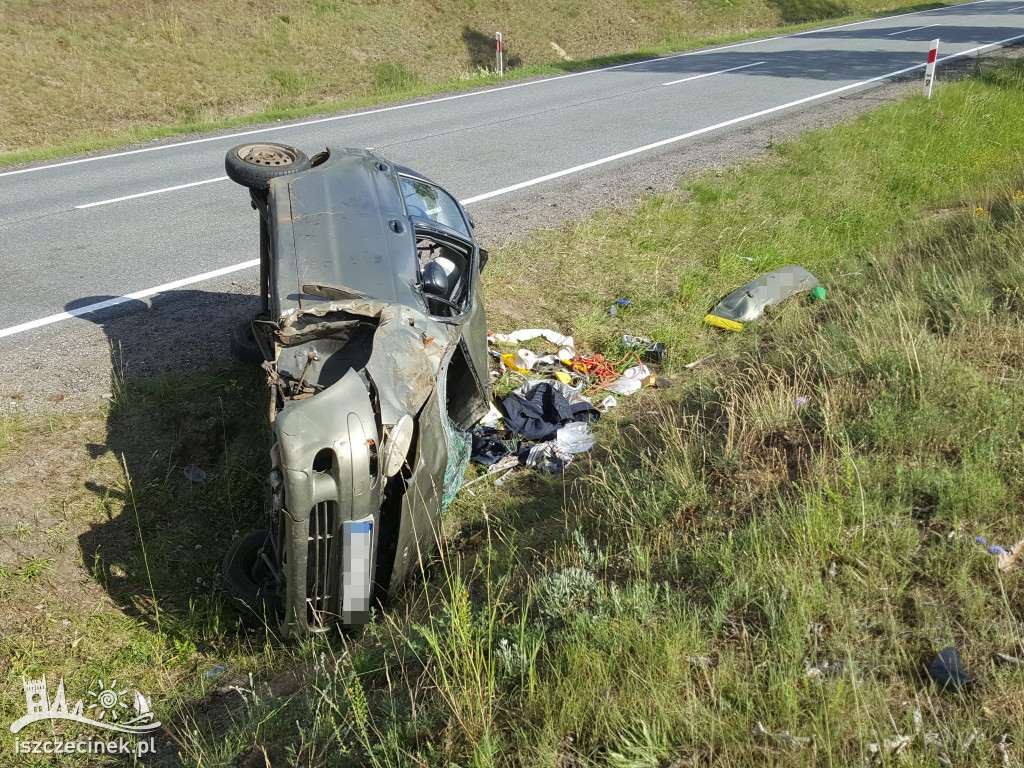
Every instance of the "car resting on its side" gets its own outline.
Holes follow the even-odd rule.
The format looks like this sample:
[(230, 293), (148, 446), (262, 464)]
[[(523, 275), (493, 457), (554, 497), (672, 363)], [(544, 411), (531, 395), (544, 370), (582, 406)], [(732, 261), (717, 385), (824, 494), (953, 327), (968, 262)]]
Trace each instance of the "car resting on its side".
[(453, 196), (423, 176), (366, 150), (331, 147), (310, 158), (295, 148), (274, 144), (248, 144), (229, 150), (225, 162), (229, 177), (249, 188), (253, 207), (259, 211), (261, 310), (232, 335), (232, 348), (238, 357), (262, 364), (267, 376), (271, 430), (268, 527), (239, 539), (226, 556), (224, 574), (229, 592), (268, 621), (276, 620), (286, 636), (325, 630), (335, 624), (356, 626), (368, 622), (371, 608), (402, 582), (437, 539), (439, 519), (460, 486), (469, 454), (467, 430), (487, 412), (489, 399), (485, 314), (481, 298), (480, 273), (487, 256), (474, 240), (472, 219)]

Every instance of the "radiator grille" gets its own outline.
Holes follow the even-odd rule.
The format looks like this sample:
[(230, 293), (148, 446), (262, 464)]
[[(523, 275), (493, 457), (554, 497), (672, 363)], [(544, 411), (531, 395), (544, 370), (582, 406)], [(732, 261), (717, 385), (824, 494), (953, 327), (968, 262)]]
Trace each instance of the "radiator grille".
[(335, 537), (335, 501), (325, 501), (317, 504), (310, 514), (307, 565), (307, 601), (308, 619), (311, 629), (318, 629), (328, 622), (329, 617), (325, 615), (331, 608), (337, 589), (336, 569), (331, 567)]

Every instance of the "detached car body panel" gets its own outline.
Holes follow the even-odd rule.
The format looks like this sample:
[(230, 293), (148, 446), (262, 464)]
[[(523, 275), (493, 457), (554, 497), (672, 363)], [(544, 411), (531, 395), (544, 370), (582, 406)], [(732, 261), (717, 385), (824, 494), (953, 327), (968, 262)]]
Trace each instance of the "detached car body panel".
[(488, 410), (486, 323), (478, 279), (483, 256), (472, 234), (470, 220), (454, 198), (431, 181), (366, 150), (331, 148), (313, 158), (310, 169), (269, 179), (265, 190), (252, 189), (254, 206), (261, 211), (264, 309), (252, 322), (254, 340), (262, 351), (271, 398), (270, 535), (245, 566), (264, 594), (272, 595), (286, 635), (366, 623), (371, 605), (408, 577), (422, 554), (433, 546), (441, 513), (460, 483), (469, 449), (462, 435)]

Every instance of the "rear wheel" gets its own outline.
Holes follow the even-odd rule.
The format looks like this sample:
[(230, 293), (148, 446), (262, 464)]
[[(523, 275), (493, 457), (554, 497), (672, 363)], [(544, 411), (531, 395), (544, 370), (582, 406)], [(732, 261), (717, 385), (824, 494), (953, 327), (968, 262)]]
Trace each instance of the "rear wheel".
[(272, 619), (282, 607), (281, 597), (274, 588), (274, 579), (262, 556), (264, 548), (270, 549), (270, 530), (260, 529), (252, 532), (233, 543), (226, 555), (223, 566), (223, 576), (225, 588), (237, 605), (262, 623), (275, 626)]
[(252, 143), (237, 146), (228, 151), (225, 157), (225, 168), (227, 176), (232, 180), (250, 189), (261, 191), (267, 190), (271, 179), (304, 171), (312, 166), (307, 155), (297, 148), (275, 143)]

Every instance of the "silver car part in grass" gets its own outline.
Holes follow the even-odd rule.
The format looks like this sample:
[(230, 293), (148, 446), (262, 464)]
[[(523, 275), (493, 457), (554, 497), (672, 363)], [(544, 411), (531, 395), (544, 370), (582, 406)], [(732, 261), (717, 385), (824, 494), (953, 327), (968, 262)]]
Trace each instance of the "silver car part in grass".
[(742, 323), (753, 321), (762, 315), (765, 308), (778, 303), (795, 294), (811, 290), (818, 285), (817, 279), (803, 267), (792, 265), (768, 273), (735, 290), (720, 301), (705, 319), (709, 323), (732, 330), (738, 330)]

